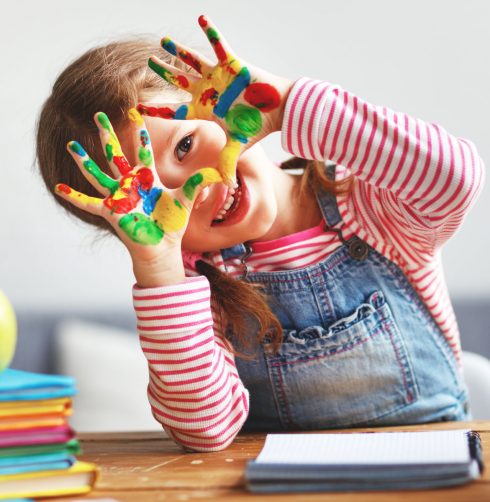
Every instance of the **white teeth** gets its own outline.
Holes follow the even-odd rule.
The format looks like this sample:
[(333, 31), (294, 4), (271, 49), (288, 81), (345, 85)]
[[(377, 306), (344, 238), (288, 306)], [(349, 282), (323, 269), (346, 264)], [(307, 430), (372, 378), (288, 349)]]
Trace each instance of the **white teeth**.
[[(223, 221), (225, 216), (227, 212), (233, 204), (235, 200), (234, 194), (236, 193), (236, 189), (240, 186), (236, 183), (234, 188), (229, 189), (228, 196), (225, 202), (222, 207), (218, 212), (215, 217), (215, 221)], [(238, 197), (236, 202), (239, 203), (241, 194), (242, 193), (238, 193), (237, 197)]]

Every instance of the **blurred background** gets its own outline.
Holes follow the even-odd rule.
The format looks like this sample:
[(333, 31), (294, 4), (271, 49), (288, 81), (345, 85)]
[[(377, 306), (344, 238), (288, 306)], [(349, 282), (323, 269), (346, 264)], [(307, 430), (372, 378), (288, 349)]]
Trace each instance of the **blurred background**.
[[(63, 371), (78, 377), (81, 390), (75, 425), (80, 429), (154, 428), (145, 396), (147, 374), (137, 341), (131, 301), (132, 271), (125, 249), (112, 238), (99, 238), (92, 229), (65, 214), (46, 191), (35, 168), (34, 140), (37, 116), (58, 74), (74, 59), (93, 46), (131, 34), (147, 34), (155, 38), (155, 47), (166, 34), (211, 56), (211, 52), (196, 20), (204, 12), (216, 22), (236, 52), (246, 60), (277, 74), (294, 79), (305, 76), (334, 82), (375, 104), (383, 105), (444, 126), (451, 133), (473, 140), (487, 165), (490, 161), (489, 113), (490, 65), (488, 60), (490, 3), (485, 0), (450, 1), (333, 0), (256, 0), (227, 2), (217, 0), (172, 2), (163, 0), (104, 2), (89, 0), (82, 2), (18, 0), (1, 4), (3, 27), (0, 33), (2, 69), (0, 75), (2, 178), (0, 186), (3, 225), (1, 234), (0, 287), (11, 300), (19, 319), (19, 344), (12, 367), (34, 371)], [(448, 286), (459, 318), (464, 349), (490, 356), (490, 223), (490, 182), (459, 232), (443, 251)], [(281, 150), (278, 135), (264, 141), (271, 156), (279, 161), (289, 156)]]

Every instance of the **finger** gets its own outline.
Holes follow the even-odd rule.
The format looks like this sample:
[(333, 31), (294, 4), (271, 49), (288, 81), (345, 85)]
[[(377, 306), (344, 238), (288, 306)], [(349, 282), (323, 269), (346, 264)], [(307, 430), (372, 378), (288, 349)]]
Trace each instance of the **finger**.
[(179, 88), (191, 93), (201, 79), (197, 77), (176, 68), (163, 61), (155, 56), (151, 56), (148, 62), (149, 67), (156, 73), (169, 83)]
[(199, 192), (204, 188), (214, 183), (218, 183), (223, 181), (223, 178), (217, 169), (208, 167), (199, 169), (196, 173), (189, 177), (181, 188), (184, 198), (183, 203), (188, 204), (194, 202)]
[(102, 194), (106, 196), (115, 192), (119, 188), (119, 183), (103, 172), (93, 160), (88, 155), (80, 144), (74, 140), (68, 143), (67, 148), (70, 153), (79, 167), (82, 173), (92, 186), (98, 190)]
[(145, 166), (150, 168), (154, 166), (154, 157), (149, 134), (146, 128), (144, 120), (139, 111), (135, 108), (131, 108), (128, 113), (128, 116), (134, 127), (136, 135), (136, 140), (134, 144), (136, 145), (136, 155), (139, 160), (139, 162)]
[(179, 43), (174, 41), (168, 37), (164, 37), (161, 41), (161, 45), (164, 50), (176, 57), (199, 73), (202, 74), (206, 74), (211, 72), (214, 65), (210, 60)]
[(229, 138), (225, 146), (219, 155), (218, 162), (218, 169), (222, 177), (225, 184), (232, 187), (236, 184), (236, 168), (239, 157), (245, 147), (245, 143), (233, 138)]
[(199, 18), (199, 24), (206, 35), (211, 44), (220, 64), (224, 65), (225, 64), (229, 66), (235, 73), (238, 73), (240, 66), (230, 47), (215, 25), (206, 16), (202, 15)]
[(122, 150), (118, 139), (107, 115), (102, 112), (95, 113), (95, 121), (98, 128), (101, 141), (106, 157), (113, 175), (117, 178), (126, 174), (132, 170), (132, 169)]
[(143, 115), (167, 119), (180, 120), (187, 120), (196, 118), (194, 111), (194, 108), (190, 102), (182, 103), (174, 103), (162, 105), (156, 104), (147, 104), (149, 105), (138, 104), (136, 108), (139, 113)]
[(86, 195), (73, 189), (65, 184), (57, 184), (55, 187), (55, 193), (75, 206), (80, 209), (95, 215), (101, 215), (101, 210), (103, 202), (103, 199)]

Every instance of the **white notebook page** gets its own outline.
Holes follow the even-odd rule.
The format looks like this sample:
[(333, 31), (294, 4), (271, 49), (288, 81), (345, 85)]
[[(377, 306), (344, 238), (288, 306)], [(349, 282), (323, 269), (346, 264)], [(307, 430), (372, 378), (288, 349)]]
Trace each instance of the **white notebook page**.
[(255, 462), (262, 463), (311, 464), (337, 465), (342, 464), (424, 464), (447, 463), (464, 463), (470, 460), (468, 441), (466, 434), (469, 430), (454, 430), (452, 431), (351, 433), (329, 434), (268, 434), (263, 448)]

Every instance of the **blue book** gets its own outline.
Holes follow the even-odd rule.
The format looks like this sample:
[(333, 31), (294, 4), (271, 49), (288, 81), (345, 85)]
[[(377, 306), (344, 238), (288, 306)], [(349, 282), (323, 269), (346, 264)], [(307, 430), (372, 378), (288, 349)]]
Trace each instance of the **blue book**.
[(60, 375), (50, 375), (28, 372), (9, 368), (0, 373), (0, 402), (9, 401), (38, 400), (73, 396), (76, 392), (75, 383), (74, 378)]
[(29, 472), (48, 471), (62, 469), (67, 469), (75, 463), (76, 458), (72, 456), (68, 456), (52, 455), (53, 458), (47, 458), (48, 456), (41, 456), (46, 458), (28, 459), (25, 456), (23, 462), (15, 462), (8, 464), (0, 465), (0, 475), (7, 475), (25, 473)]

